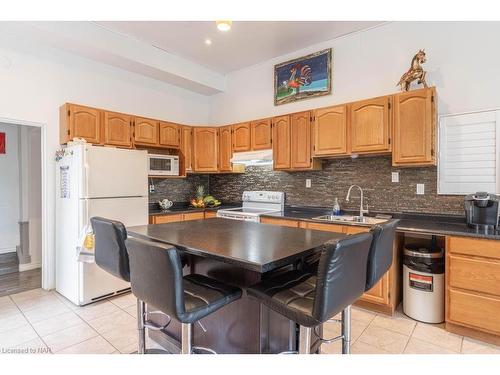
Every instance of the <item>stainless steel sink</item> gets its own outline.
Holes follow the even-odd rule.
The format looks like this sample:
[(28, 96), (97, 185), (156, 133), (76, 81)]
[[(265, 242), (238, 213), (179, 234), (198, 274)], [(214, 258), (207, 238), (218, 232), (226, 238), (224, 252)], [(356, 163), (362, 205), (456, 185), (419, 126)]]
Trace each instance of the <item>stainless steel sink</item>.
[(385, 222), (388, 220), (384, 219), (380, 219), (371, 217), (362, 216), (364, 217), (358, 216), (344, 215), (340, 216), (328, 215), (321, 215), (323, 216), (313, 217), (313, 220), (318, 220), (331, 222), (348, 223), (360, 223), (369, 225), (373, 225)]

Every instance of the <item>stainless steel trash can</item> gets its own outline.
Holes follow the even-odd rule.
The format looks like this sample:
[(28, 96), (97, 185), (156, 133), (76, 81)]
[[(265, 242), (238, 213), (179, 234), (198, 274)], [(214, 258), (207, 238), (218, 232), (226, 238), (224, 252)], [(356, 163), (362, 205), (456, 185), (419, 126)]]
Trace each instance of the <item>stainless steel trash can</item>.
[(404, 247), (403, 268), (403, 310), (406, 315), (416, 320), (428, 323), (440, 323), (444, 321), (445, 284), (444, 275), (444, 250), (434, 246), (428, 248), (410, 245)]

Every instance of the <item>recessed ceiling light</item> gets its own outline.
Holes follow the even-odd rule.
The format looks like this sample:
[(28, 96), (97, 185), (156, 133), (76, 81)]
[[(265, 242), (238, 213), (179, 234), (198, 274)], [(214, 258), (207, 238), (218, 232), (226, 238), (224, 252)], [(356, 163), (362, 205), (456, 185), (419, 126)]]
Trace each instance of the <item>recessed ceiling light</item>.
[(212, 44), (212, 43), (211, 39), (207, 38), (206, 40), (205, 38), (205, 44), (208, 46)]
[(229, 31), (231, 28), (232, 21), (227, 21), (227, 20), (225, 21), (216, 21), (216, 25), (218, 30), (221, 31), (226, 32), (224, 31)]

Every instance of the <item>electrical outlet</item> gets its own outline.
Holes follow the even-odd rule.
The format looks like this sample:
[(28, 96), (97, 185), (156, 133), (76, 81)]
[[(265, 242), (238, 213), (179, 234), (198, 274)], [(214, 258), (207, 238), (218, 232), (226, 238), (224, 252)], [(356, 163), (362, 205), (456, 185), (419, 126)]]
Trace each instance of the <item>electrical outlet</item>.
[(155, 191), (155, 186), (154, 184), (150, 184), (149, 187), (149, 191), (150, 193), (154, 193)]
[(398, 183), (399, 181), (399, 172), (392, 172), (391, 175), (391, 179), (393, 183)]
[(425, 189), (425, 185), (423, 184), (417, 184), (417, 189), (416, 194), (419, 195), (424, 195)]
[(306, 188), (311, 188), (311, 179), (306, 179)]

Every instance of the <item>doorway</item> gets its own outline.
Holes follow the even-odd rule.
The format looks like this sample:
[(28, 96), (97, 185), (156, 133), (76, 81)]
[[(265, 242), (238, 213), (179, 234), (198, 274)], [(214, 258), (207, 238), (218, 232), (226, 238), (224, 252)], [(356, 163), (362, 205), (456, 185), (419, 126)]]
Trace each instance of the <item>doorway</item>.
[(1, 121), (0, 126), (0, 213), (0, 278), (0, 297), (33, 289), (40, 288), (42, 284), (42, 151), (42, 129), (37, 126), (23, 125)]

